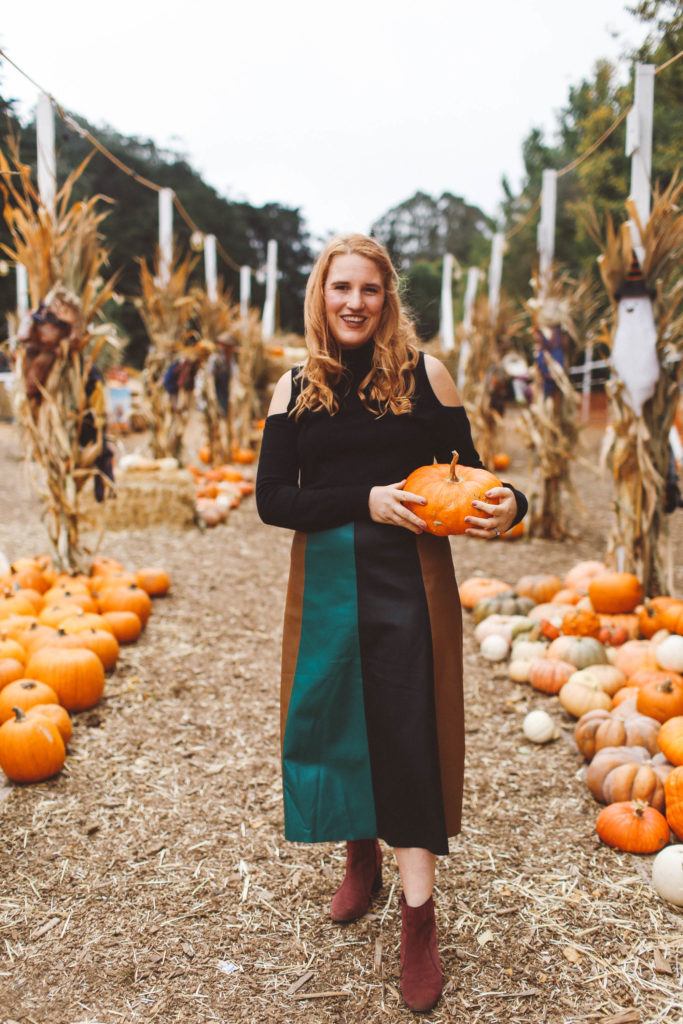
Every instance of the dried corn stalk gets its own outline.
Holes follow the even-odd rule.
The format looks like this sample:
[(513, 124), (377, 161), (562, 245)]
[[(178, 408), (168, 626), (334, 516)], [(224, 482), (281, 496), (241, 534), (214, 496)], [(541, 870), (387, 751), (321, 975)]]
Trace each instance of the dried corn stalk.
[[(533, 370), (533, 397), (528, 407), (521, 412), (520, 429), (534, 457), (533, 483), (530, 498), (528, 529), (530, 535), (559, 540), (571, 535), (568, 524), (568, 496), (576, 497), (570, 474), (580, 446), (580, 431), (578, 413), (580, 401), (563, 366), (545, 350), (544, 359), (553, 385), (553, 394), (546, 395), (543, 377), (536, 363)], [(560, 328), (568, 342), (572, 340), (574, 350), (584, 347), (593, 340), (598, 321), (599, 307), (595, 286), (587, 279), (577, 284), (566, 273), (550, 277), (542, 291), (537, 277), (532, 279), (533, 296), (525, 305), (534, 334)]]
[[(611, 433), (607, 457), (612, 470), (615, 489), (615, 516), (608, 542), (608, 557), (627, 570), (637, 573), (649, 595), (671, 591), (670, 573), (665, 572), (664, 543), (666, 539), (666, 521), (663, 509), (665, 480), (670, 453), (668, 435), (674, 419), (683, 366), (683, 280), (681, 276), (681, 261), (683, 257), (683, 218), (679, 206), (683, 190), (683, 184), (674, 179), (664, 191), (655, 193), (651, 216), (646, 225), (640, 224), (634, 203), (627, 203), (629, 215), (638, 227), (644, 251), (641, 268), (645, 283), (653, 296), (653, 308), (656, 330), (656, 355), (660, 371), (653, 393), (637, 415), (629, 402), (624, 382), (614, 374), (608, 386), (611, 414)], [(633, 266), (633, 243), (627, 224), (618, 230), (608, 218), (604, 238), (594, 217), (593, 233), (604, 249), (599, 261), (602, 278), (612, 303), (612, 344), (616, 329), (617, 298)]]
[[(98, 229), (106, 215), (101, 209), (102, 195), (72, 203), (72, 190), (89, 162), (89, 156), (73, 171), (57, 194), (54, 213), (44, 207), (30, 176), (30, 169), (20, 161), (17, 141), (11, 141), (9, 158), (0, 150), (0, 187), (4, 201), (4, 215), (13, 244), (1, 247), (16, 262), (26, 266), (32, 308), (42, 320), (29, 319), (19, 328), (16, 352), (16, 412), (29, 455), (38, 467), (42, 480), (46, 524), (59, 569), (71, 572), (83, 570), (88, 552), (81, 537), (79, 499), (86, 484), (101, 480), (100, 487), (110, 482), (97, 464), (105, 450), (103, 387), (91, 374), (96, 359), (105, 344), (117, 342), (111, 326), (95, 323), (114, 290), (114, 277), (105, 283), (100, 275), (109, 258)], [(46, 340), (46, 325), (52, 328), (50, 340)]]
[[(210, 354), (202, 368), (200, 390), (203, 401), (203, 408), (211, 465), (219, 465), (229, 461), (233, 443), (230, 401), (230, 377), (232, 365), (232, 351), (237, 339), (240, 316), (239, 305), (231, 303), (229, 295), (219, 287), (216, 301), (211, 301), (205, 291), (198, 293), (198, 310), (197, 315), (202, 342), (209, 346)], [(216, 376), (221, 373), (226, 377), (227, 395), (219, 396), (216, 385)], [(227, 408), (223, 405), (227, 399)]]
[[(160, 260), (157, 254), (155, 275), (149, 269), (145, 260), (141, 260), (141, 296), (136, 302), (150, 341), (143, 376), (147, 419), (150, 427), (152, 456), (156, 458), (173, 457), (182, 461), (184, 435), (193, 405), (193, 355), (191, 343), (194, 339), (193, 322), (198, 303), (196, 291), (189, 288), (189, 279), (197, 257), (186, 256), (177, 260), (171, 268), (167, 284), (163, 283), (160, 273)], [(190, 362), (181, 376), (181, 364), (185, 359)], [(202, 359), (205, 353), (196, 353)]]
[(262, 376), (264, 364), (264, 355), (260, 319), (256, 311), (251, 310), (247, 322), (242, 324), (240, 330), (240, 341), (237, 360), (237, 375), (231, 387), (230, 400), (235, 445), (241, 448), (251, 448), (254, 423), (261, 415), (261, 402), (257, 385)]
[(517, 331), (517, 323), (513, 320), (511, 303), (501, 296), (495, 320), (491, 318), (488, 299), (481, 295), (474, 304), (471, 326), (464, 335), (461, 329), (460, 343), (469, 342), (469, 352), (464, 368), (464, 383), (461, 397), (471, 424), (475, 443), (483, 464), (492, 467), (496, 446), (497, 433), (503, 418), (495, 407), (496, 378), (502, 374), (501, 359)]

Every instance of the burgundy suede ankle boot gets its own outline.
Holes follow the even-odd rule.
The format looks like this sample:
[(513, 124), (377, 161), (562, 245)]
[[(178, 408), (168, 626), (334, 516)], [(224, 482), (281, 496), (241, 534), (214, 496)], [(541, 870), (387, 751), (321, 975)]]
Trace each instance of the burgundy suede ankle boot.
[(442, 991), (444, 979), (438, 948), (434, 905), (432, 897), (419, 907), (412, 907), (407, 904), (402, 893), (401, 898), (402, 922), (401, 945), (401, 992), (406, 1003), (412, 1011), (425, 1012), (431, 1010), (439, 1000)]
[(346, 872), (343, 882), (333, 898), (331, 906), (331, 917), (335, 922), (344, 923), (353, 921), (363, 916), (368, 910), (371, 896), (380, 890), (382, 883), (382, 854), (378, 841), (373, 839), (347, 841), (347, 851)]

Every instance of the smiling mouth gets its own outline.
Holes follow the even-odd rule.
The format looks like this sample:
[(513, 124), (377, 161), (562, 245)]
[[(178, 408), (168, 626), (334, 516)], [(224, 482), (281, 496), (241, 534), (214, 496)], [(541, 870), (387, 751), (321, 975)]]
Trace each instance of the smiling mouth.
[(341, 318), (346, 325), (353, 328), (362, 327), (365, 323), (367, 318), (359, 316), (342, 316)]

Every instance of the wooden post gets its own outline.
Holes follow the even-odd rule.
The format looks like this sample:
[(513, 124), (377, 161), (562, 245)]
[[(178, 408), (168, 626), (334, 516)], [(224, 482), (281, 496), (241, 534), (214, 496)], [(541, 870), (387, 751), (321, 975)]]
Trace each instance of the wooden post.
[(170, 281), (173, 256), (173, 190), (169, 188), (162, 188), (159, 193), (159, 274), (162, 285), (167, 285)]
[(251, 268), (244, 264), (240, 269), (240, 316), (245, 329), (248, 319), (251, 294)]
[(472, 325), (472, 314), (481, 272), (478, 267), (469, 267), (467, 274), (467, 279), (464, 299), (463, 330), (463, 337), (459, 355), (456, 385), (462, 393), (465, 383), (465, 373), (471, 347), (469, 335)]
[(266, 290), (262, 321), (262, 336), (264, 341), (268, 341), (273, 337), (275, 330), (276, 297), (277, 291), (277, 266), (278, 244), (276, 240), (268, 240), (266, 270)]
[(504, 233), (498, 231), (493, 235), (488, 276), (488, 291), (490, 323), (494, 324), (497, 317), (500, 299), (500, 290), (502, 278), (502, 271), (505, 243)]
[(41, 201), (50, 213), (54, 216), (56, 192), (56, 168), (54, 114), (51, 99), (44, 93), (40, 93), (38, 100), (36, 117), (37, 125), (37, 170), (38, 184)]
[[(634, 104), (627, 117), (626, 148), (626, 155), (631, 157), (631, 175), (630, 198), (634, 200), (639, 217), (644, 227), (649, 218), (651, 207), (651, 179), (655, 65), (637, 63), (635, 70)], [(635, 253), (642, 267), (644, 251), (636, 223), (629, 221)]]
[(216, 238), (214, 234), (205, 235), (204, 244), (204, 253), (205, 275), (206, 290), (209, 301), (213, 303), (217, 301), (218, 296), (217, 287), (217, 271)]
[(439, 332), (443, 351), (449, 352), (453, 350), (455, 346), (452, 289), (454, 258), (452, 254), (446, 252), (443, 257), (440, 320), (440, 327)]
[(537, 235), (537, 242), (539, 257), (539, 294), (542, 300), (550, 281), (555, 244), (557, 180), (557, 171), (550, 169), (545, 169), (542, 176), (541, 212)]

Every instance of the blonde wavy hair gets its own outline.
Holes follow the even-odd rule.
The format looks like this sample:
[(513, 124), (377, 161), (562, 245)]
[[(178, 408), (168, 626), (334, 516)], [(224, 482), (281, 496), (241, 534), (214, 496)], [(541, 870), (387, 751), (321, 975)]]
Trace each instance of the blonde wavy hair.
[(385, 292), (385, 301), (376, 333), (372, 365), (368, 373), (360, 383), (357, 393), (364, 405), (378, 417), (389, 412), (399, 415), (411, 412), (415, 382), (413, 372), (418, 361), (417, 338), (413, 324), (400, 299), (398, 276), (386, 248), (373, 238), (360, 234), (350, 234), (333, 238), (321, 253), (308, 279), (304, 307), (305, 339), (309, 354), (300, 374), (304, 384), (291, 413), (298, 419), (305, 410), (318, 411), (326, 410), (331, 415), (338, 411), (339, 401), (333, 389), (346, 372), (341, 360), (341, 347), (329, 330), (325, 305), (324, 290), (332, 259), (338, 255), (359, 255), (374, 262), (382, 275)]

